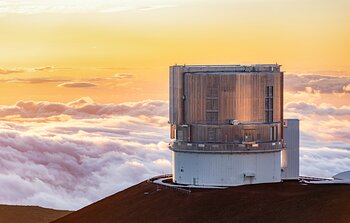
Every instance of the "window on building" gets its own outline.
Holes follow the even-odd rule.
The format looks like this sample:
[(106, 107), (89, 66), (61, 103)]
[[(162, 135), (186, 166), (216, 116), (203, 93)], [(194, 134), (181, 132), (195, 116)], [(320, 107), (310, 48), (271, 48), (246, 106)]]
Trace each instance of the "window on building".
[(206, 113), (206, 119), (208, 124), (217, 124), (218, 122), (218, 112), (214, 112), (208, 111)]
[(219, 109), (219, 90), (218, 85), (219, 81), (218, 77), (214, 76), (209, 76), (208, 79), (206, 93), (206, 122), (209, 124), (216, 124), (218, 123)]
[(273, 97), (273, 86), (267, 86), (266, 89), (266, 97), (268, 98), (269, 97)]
[(221, 140), (221, 129), (219, 128), (215, 128), (209, 127), (208, 129), (208, 133), (207, 138), (208, 142), (220, 142)]
[(271, 126), (270, 129), (270, 140), (272, 141), (276, 141), (277, 139), (277, 126)]
[(273, 122), (273, 86), (268, 86), (266, 87), (265, 100), (265, 116), (266, 122)]
[(180, 141), (190, 141), (190, 126), (178, 126), (177, 130), (176, 131), (176, 137), (177, 137), (176, 139)]
[(219, 105), (217, 90), (214, 91), (213, 88), (208, 88), (207, 96), (206, 101), (206, 120), (208, 124), (216, 124), (218, 121), (218, 103)]
[(182, 141), (184, 141), (184, 134), (183, 129), (179, 129), (181, 128), (177, 129), (177, 140)]
[(205, 96), (210, 97), (217, 97), (218, 95), (218, 88), (216, 87), (208, 87), (207, 90), (207, 95)]
[(206, 110), (209, 111), (217, 111), (218, 109), (218, 100), (216, 99), (206, 99)]
[(252, 129), (245, 129), (247, 130), (243, 130), (243, 138), (244, 142), (253, 142), (254, 140), (254, 130)]

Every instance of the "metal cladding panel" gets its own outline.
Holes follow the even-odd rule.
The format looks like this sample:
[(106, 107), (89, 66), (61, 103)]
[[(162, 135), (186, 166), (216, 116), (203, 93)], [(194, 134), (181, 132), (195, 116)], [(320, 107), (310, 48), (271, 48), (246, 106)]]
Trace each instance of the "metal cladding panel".
[(299, 176), (299, 152), (300, 154), (299, 147), (299, 120), (297, 119), (285, 119), (284, 134), (284, 138), (286, 145), (286, 153), (283, 153), (288, 157), (283, 157), (283, 159), (286, 159), (286, 167), (283, 172), (282, 174), (282, 178), (285, 179), (297, 179)]
[(171, 66), (169, 69), (169, 122), (172, 123), (174, 122), (174, 90), (174, 84), (173, 69)]
[[(279, 143), (282, 138), (283, 128), (281, 124), (283, 121), (282, 102), (283, 92), (283, 72), (280, 72), (278, 65), (270, 65), (236, 66), (232, 65), (224, 66), (215, 65), (213, 66), (174, 66), (170, 67), (169, 112), (169, 118), (170, 124), (175, 125), (176, 130), (180, 130), (179, 136), (181, 136), (181, 125), (190, 126), (192, 137), (177, 139), (188, 142), (206, 142), (212, 128), (217, 128), (215, 141), (232, 142), (241, 141), (245, 130), (250, 129), (252, 137), (251, 141), (261, 142), (272, 141)], [(242, 124), (239, 128), (232, 128), (232, 120)], [(247, 123), (251, 123), (248, 127)]]
[(209, 186), (234, 186), (248, 184), (268, 183), (281, 181), (280, 162), (280, 152), (258, 153), (221, 154), (219, 153), (199, 153), (179, 152), (173, 152), (173, 179), (175, 183), (182, 184), (187, 184)]
[(171, 124), (178, 123), (178, 114), (179, 104), (178, 106), (179, 100), (179, 85), (178, 81), (179, 77), (178, 68), (172, 67), (170, 67), (169, 80), (169, 120)]
[[(283, 122), (281, 110), (282, 100), (281, 90), (282, 86), (281, 79), (282, 73), (234, 73), (210, 73), (202, 72), (200, 73), (185, 73), (183, 86), (185, 98), (184, 104), (186, 117), (185, 115), (185, 124), (208, 124), (205, 112), (207, 110), (218, 112), (218, 123), (224, 123), (229, 119), (235, 119), (244, 122), (266, 122), (265, 108), (266, 92), (266, 86), (273, 86), (273, 122)], [(216, 106), (208, 107), (207, 100), (217, 100)]]
[(182, 119), (183, 111), (182, 113), (183, 103), (182, 99), (183, 93), (183, 73), (184, 67), (182, 66), (171, 66), (169, 72), (170, 70), (169, 77), (169, 120), (171, 124), (183, 124), (183, 117)]

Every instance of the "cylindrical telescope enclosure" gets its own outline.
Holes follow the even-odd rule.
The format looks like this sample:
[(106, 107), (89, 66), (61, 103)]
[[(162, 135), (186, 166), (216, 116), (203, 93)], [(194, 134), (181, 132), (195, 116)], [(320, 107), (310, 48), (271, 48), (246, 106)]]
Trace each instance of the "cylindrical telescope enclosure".
[[(169, 121), (171, 125), (171, 136), (173, 140), (170, 147), (174, 154), (173, 167), (174, 181), (178, 183), (208, 185), (220, 185), (226, 181), (225, 185), (237, 185), (247, 183), (254, 183), (265, 182), (257, 174), (257, 168), (261, 168), (265, 171), (264, 176), (270, 176), (266, 182), (280, 181), (280, 174), (275, 175), (280, 169), (280, 158), (278, 158), (283, 142), (283, 74), (280, 70), (280, 65), (255, 65), (245, 66), (235, 65), (223, 66), (219, 65), (203, 66), (170, 66), (170, 106)], [(217, 182), (217, 175), (214, 180), (204, 175), (199, 178), (195, 173), (206, 167), (200, 166), (206, 163), (210, 166), (222, 161), (222, 165), (217, 171), (227, 168), (231, 168), (232, 180), (221, 180)], [(224, 163), (237, 162), (237, 157), (241, 157), (241, 160), (256, 160), (246, 162), (254, 162), (260, 165), (266, 165), (259, 161), (259, 157), (269, 160), (266, 167), (242, 164), (250, 167), (246, 170), (242, 167)], [(191, 170), (185, 170), (183, 166), (189, 161), (188, 157), (197, 157), (192, 160), (201, 164), (188, 166)], [(218, 174), (213, 166), (213, 176)], [(225, 155), (220, 158), (214, 154)], [(189, 155), (196, 152), (196, 156)], [(269, 165), (274, 167), (268, 170)], [(210, 160), (211, 156), (216, 161)], [(270, 153), (271, 157), (267, 158)]]

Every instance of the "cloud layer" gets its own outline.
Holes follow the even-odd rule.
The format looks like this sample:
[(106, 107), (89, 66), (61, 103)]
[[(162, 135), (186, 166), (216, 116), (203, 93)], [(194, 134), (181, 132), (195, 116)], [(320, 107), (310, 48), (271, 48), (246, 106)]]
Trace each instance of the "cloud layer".
[[(167, 119), (168, 113), (168, 103), (163, 101), (149, 100), (131, 103), (113, 104), (104, 104), (96, 103), (90, 98), (86, 97), (67, 103), (60, 103), (40, 101), (20, 101), (11, 106), (0, 106), (0, 180), (1, 184), (0, 197), (0, 203), (38, 205), (62, 209), (77, 209), (155, 175), (171, 172), (171, 154), (166, 145), (169, 140)], [(298, 117), (301, 121), (301, 174), (311, 176), (330, 177), (337, 173), (350, 169), (350, 131), (348, 127), (350, 123), (350, 108), (346, 106), (337, 106), (330, 104), (318, 104), (314, 102), (306, 94), (305, 98), (299, 97), (300, 101), (292, 101), (285, 106), (285, 117)], [(319, 90), (325, 92), (324, 86), (320, 84)], [(320, 82), (315, 79), (311, 83)]]
[(31, 84), (35, 84), (52, 83), (66, 81), (68, 81), (64, 79), (44, 78), (13, 78), (11, 79), (1, 80), (2, 82), (11, 83), (18, 83)]
[(349, 92), (350, 86), (350, 77), (344, 76), (338, 76), (311, 74), (307, 75), (299, 74), (286, 74), (285, 77), (285, 86), (287, 91), (297, 92), (300, 91), (306, 91), (310, 93), (317, 93), (315, 92), (324, 93), (340, 93)]
[(24, 72), (24, 70), (18, 69), (6, 69), (0, 68), (0, 75), (4, 75), (16, 73), (20, 73)]
[[(350, 78), (345, 76), (317, 75), (289, 75), (285, 75), (286, 97), (290, 102), (285, 105), (285, 117), (292, 117), (300, 119), (301, 137), (300, 166), (302, 175), (323, 177), (331, 177), (335, 174), (343, 171), (350, 170), (350, 138), (349, 140), (350, 131), (348, 127), (350, 124), (350, 112), (348, 90), (347, 88), (350, 82)], [(328, 103), (324, 103), (326, 97), (328, 97)]]
[[(11, 77), (13, 78), (0, 79), (0, 82), (4, 83), (15, 84), (19, 83), (22, 84), (40, 84), (53, 83), (57, 83), (56, 87), (73, 88), (92, 88), (100, 85), (104, 85), (109, 84), (114, 82), (120, 82), (126, 79), (131, 79), (136, 76), (133, 74), (115, 74), (110, 76), (104, 77), (85, 78), (77, 79), (70, 79), (72, 80), (61, 78), (45, 77), (23, 78), (17, 78)], [(0, 69), (0, 74), (9, 74), (27, 72), (34, 72), (32, 71), (46, 72), (51, 71), (55, 68), (47, 66), (46, 67), (42, 67), (26, 69)], [(58, 67), (54, 69), (59, 69)]]
[(159, 101), (148, 101), (118, 105), (106, 105), (93, 103), (91, 99), (85, 98), (68, 104), (41, 102), (20, 102), (15, 106), (11, 107), (7, 106), (1, 107), (0, 117), (4, 120), (0, 123), (0, 180), (1, 184), (0, 197), (0, 203), (19, 204), (33, 204), (62, 209), (76, 209), (109, 195), (136, 183), (158, 174), (169, 173), (171, 169), (170, 154), (167, 148), (168, 135), (166, 113), (167, 103)]
[(167, 105), (164, 101), (152, 100), (148, 100), (132, 103), (110, 104), (104, 104), (94, 103), (91, 98), (85, 97), (66, 104), (62, 103), (41, 101), (19, 101), (13, 106), (0, 106), (0, 118), (12, 120), (14, 118), (48, 118), (61, 115), (65, 115), (76, 119), (101, 117), (102, 118), (106, 117), (107, 118), (112, 115), (121, 116), (145, 116), (149, 117), (156, 116), (161, 116), (165, 118), (167, 115), (168, 109)]
[(343, 116), (350, 115), (350, 106), (335, 107), (335, 106), (329, 104), (325, 104), (317, 105), (312, 103), (300, 102), (292, 102), (285, 105), (285, 111), (288, 112), (295, 112), (297, 113), (301, 112), (304, 114), (313, 114), (327, 116), (329, 115), (334, 116)]

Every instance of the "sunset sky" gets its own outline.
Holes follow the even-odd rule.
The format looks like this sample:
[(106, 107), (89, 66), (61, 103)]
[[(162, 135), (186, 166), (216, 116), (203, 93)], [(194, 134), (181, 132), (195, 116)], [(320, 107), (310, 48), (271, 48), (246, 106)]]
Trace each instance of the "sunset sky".
[(236, 64), (279, 63), (285, 73), (285, 117), (300, 118), (301, 134), (300, 174), (309, 176), (330, 177), (342, 171), (350, 170), (350, 0), (112, 0), (0, 0), (0, 203), (38, 205), (55, 208), (75, 210), (155, 175), (171, 172), (171, 154), (167, 147), (169, 140), (168, 111), (168, 66), (176, 64)]
[[(218, 1), (206, 0), (128, 0), (101, 1), (93, 0), (2, 0), (0, 4), (0, 82), (1, 104), (12, 104), (20, 100), (42, 100), (67, 102), (87, 95), (100, 102), (119, 102), (136, 101), (144, 99), (168, 99), (168, 66), (175, 64), (209, 64), (278, 63), (283, 65), (283, 70), (289, 72), (314, 73), (350, 75), (350, 2), (346, 0), (299, 1), (293, 0), (222, 0)], [(90, 83), (83, 85), (59, 85), (68, 82)], [(125, 78), (115, 78), (114, 74), (130, 74)]]

